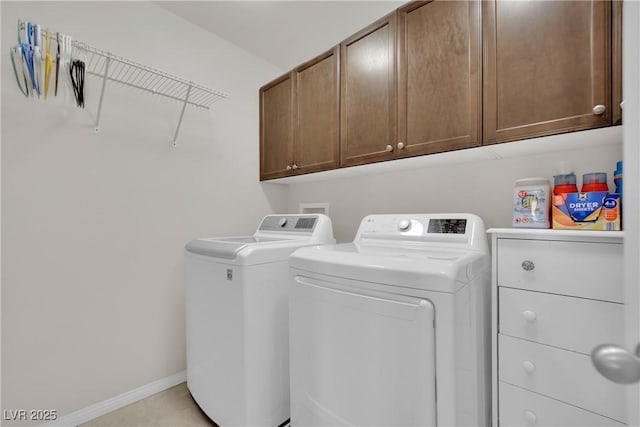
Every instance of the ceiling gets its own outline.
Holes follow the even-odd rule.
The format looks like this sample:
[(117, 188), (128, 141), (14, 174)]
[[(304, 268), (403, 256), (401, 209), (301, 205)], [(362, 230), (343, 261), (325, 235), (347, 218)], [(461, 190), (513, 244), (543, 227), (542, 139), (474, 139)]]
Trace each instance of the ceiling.
[(325, 51), (359, 30), (407, 2), (386, 0), (374, 1), (264, 1), (158, 1), (154, 3), (172, 13), (210, 32), (271, 63), (285, 71), (291, 69)]

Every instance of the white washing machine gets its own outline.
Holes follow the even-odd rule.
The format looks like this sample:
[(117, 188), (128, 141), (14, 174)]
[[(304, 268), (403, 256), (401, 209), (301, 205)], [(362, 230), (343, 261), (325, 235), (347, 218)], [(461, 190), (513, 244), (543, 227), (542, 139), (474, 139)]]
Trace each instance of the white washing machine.
[(195, 239), (185, 246), (187, 385), (193, 397), (205, 413), (220, 426), (279, 426), (290, 418), (289, 395), (288, 308), (288, 256), (302, 246), (334, 243), (331, 221), (326, 215), (269, 215), (262, 220), (255, 234), (249, 236)]
[(416, 215), (371, 215), (363, 219), (353, 243), (298, 249), (290, 258), (290, 314), (291, 426), (488, 426), (490, 419), (490, 254), (483, 221), (477, 216), (469, 214), (420, 214)]

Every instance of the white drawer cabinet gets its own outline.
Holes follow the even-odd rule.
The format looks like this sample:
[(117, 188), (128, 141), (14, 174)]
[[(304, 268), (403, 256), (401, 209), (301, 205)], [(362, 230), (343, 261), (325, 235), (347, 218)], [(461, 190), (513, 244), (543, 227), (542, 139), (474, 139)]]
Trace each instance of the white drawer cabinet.
[(590, 356), (545, 345), (500, 334), (498, 341), (499, 353), (498, 366), (498, 376), (501, 381), (598, 413), (616, 420), (625, 420), (625, 388), (606, 379), (592, 367)]
[(623, 303), (622, 268), (622, 244), (579, 242), (525, 240), (497, 239), (497, 250), (501, 255), (497, 271), (499, 286), (505, 286), (536, 291), (574, 296)]
[(598, 374), (591, 364), (590, 353), (598, 344), (623, 342), (622, 232), (598, 232), (512, 229), (491, 229), (493, 248), (492, 301), (492, 350), (493, 426), (589, 426), (624, 425), (626, 418), (625, 387), (608, 381)]
[(623, 427), (625, 424), (580, 408), (509, 384), (501, 381), (498, 386), (501, 398), (500, 413), (500, 427), (506, 427), (527, 426), (531, 425), (561, 427), (572, 426), (595, 427), (607, 427), (612, 426)]
[(588, 354), (598, 345), (605, 343), (615, 343), (624, 342), (622, 325), (624, 316), (622, 304), (554, 294), (499, 287), (498, 290), (500, 329), (501, 334)]

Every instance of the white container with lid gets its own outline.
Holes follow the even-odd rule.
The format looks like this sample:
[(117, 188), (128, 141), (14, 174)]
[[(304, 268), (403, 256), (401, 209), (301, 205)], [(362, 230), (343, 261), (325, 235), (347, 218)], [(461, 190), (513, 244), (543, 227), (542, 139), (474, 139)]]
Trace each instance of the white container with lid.
[(520, 179), (515, 182), (513, 197), (513, 216), (512, 227), (523, 228), (550, 228), (550, 207), (551, 187), (549, 179), (545, 178), (525, 178)]

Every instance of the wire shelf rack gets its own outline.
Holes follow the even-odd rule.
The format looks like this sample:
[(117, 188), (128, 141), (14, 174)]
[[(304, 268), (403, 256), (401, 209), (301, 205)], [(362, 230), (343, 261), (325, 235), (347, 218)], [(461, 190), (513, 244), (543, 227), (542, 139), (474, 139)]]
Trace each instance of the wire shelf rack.
[(156, 69), (90, 46), (80, 42), (75, 42), (74, 46), (81, 54), (85, 53), (86, 57), (85, 65), (87, 74), (103, 79), (95, 127), (96, 132), (99, 132), (100, 115), (107, 81), (110, 81), (177, 101), (183, 104), (173, 140), (173, 146), (177, 145), (177, 137), (187, 104), (198, 108), (209, 109), (215, 102), (229, 98), (228, 94), (215, 90)]
[(189, 104), (195, 107), (208, 109), (214, 103), (222, 99), (228, 98), (227, 94), (217, 91), (150, 67), (93, 47), (77, 43), (77, 48), (87, 53), (86, 69), (88, 74), (102, 78), (137, 89)]
[[(182, 108), (173, 138), (174, 148), (187, 105), (208, 110), (211, 105), (221, 100), (229, 98), (228, 94), (212, 89), (165, 72), (91, 46), (78, 40), (73, 40), (72, 44), (74, 55), (82, 59), (85, 63), (86, 74), (102, 79), (102, 83), (94, 130), (100, 132), (100, 120), (105, 93), (108, 81), (153, 94), (182, 103)], [(25, 30), (25, 21), (18, 21), (19, 32)], [(58, 33), (48, 30), (51, 35)]]

